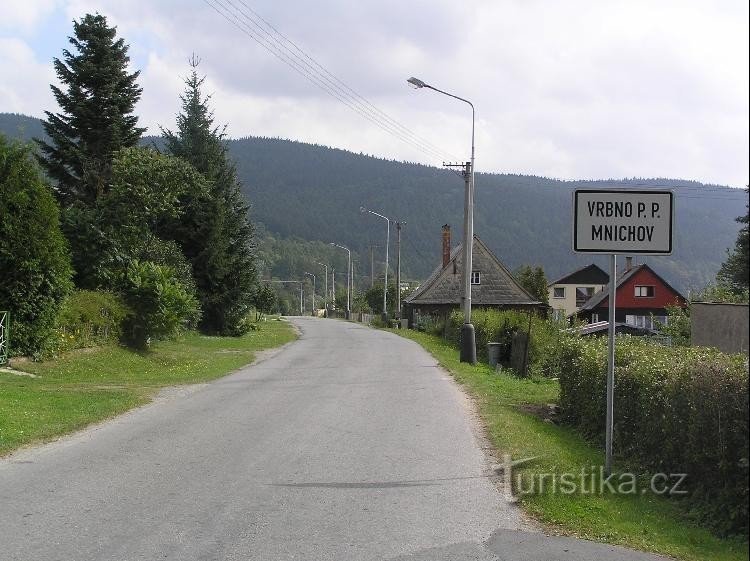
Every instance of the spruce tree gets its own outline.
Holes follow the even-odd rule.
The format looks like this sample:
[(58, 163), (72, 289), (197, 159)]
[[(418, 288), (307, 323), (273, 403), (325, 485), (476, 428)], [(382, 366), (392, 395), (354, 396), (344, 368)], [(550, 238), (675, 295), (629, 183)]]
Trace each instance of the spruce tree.
[(132, 113), (142, 91), (136, 82), (139, 72), (128, 73), (128, 47), (121, 38), (116, 40), (116, 28), (108, 26), (105, 16), (87, 14), (79, 22), (74, 21), (74, 36), (68, 38), (75, 52), (64, 48), (62, 59), (54, 58), (55, 70), (64, 90), (52, 84), (51, 88), (62, 113), (45, 112), (47, 120), (42, 123), (51, 142), (36, 139), (41, 149), (40, 161), (50, 177), (56, 182), (56, 192), (64, 207), (75, 205), (91, 206), (107, 189), (110, 181), (113, 156), (119, 149), (136, 145), (145, 129), (137, 127), (137, 118)]
[(736, 294), (741, 294), (748, 291), (749, 285), (749, 264), (750, 250), (748, 226), (750, 222), (750, 206), (747, 206), (745, 215), (736, 218), (737, 223), (744, 224), (738, 233), (734, 248), (731, 252), (727, 249), (727, 259), (722, 265), (716, 277), (720, 283), (727, 285)]
[(210, 197), (184, 200), (185, 214), (180, 223), (164, 226), (179, 244), (192, 265), (197, 289), (203, 312), (201, 327), (204, 331), (225, 334), (239, 334), (246, 323), (242, 321), (252, 306), (256, 284), (256, 274), (254, 250), (254, 229), (249, 219), (249, 207), (243, 197), (235, 167), (228, 157), (224, 128), (214, 126), (213, 114), (208, 106), (209, 96), (202, 96), (201, 89), (204, 79), (198, 77), (196, 69), (198, 62), (194, 57), (191, 61), (192, 72), (185, 81), (186, 91), (181, 97), (182, 111), (177, 117), (177, 132), (162, 129), (169, 153), (182, 158), (194, 166), (209, 181)]

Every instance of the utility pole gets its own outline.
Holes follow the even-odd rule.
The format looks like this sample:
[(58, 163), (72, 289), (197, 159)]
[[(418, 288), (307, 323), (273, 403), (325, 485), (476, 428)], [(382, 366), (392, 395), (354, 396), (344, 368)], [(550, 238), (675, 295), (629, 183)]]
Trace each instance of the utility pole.
[(311, 276), (313, 280), (312, 302), (312, 315), (315, 315), (316, 308), (315, 305), (316, 280), (316, 276), (313, 274), (308, 272), (304, 272), (304, 275)]
[(371, 274), (371, 290), (374, 286), (374, 282), (375, 278), (374, 273), (374, 245), (369, 245), (370, 254)]
[(328, 300), (329, 296), (328, 287), (328, 268), (327, 264), (319, 263), (321, 262), (315, 262), (319, 265), (325, 268), (325, 281), (324, 304), (324, 309), (325, 307), (324, 317), (328, 318)]
[(407, 223), (405, 222), (396, 222), (397, 236), (397, 278), (396, 289), (397, 297), (396, 318), (399, 322), (398, 328), (400, 328), (401, 312), (401, 278), (400, 255), (401, 231), (401, 227)]

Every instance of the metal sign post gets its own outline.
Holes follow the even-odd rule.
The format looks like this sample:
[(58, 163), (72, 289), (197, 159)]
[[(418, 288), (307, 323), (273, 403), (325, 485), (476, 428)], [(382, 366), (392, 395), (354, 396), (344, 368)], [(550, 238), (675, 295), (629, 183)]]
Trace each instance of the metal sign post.
[(667, 255), (672, 253), (674, 222), (673, 203), (674, 197), (672, 191), (620, 189), (583, 189), (574, 191), (573, 198), (574, 221), (573, 230), (573, 250), (577, 253), (610, 254), (610, 269), (608, 311), (608, 359), (606, 401), (605, 452), (605, 475), (611, 475), (614, 414), (616, 307), (616, 254)]
[(4, 364), (8, 361), (9, 351), (9, 325), (10, 321), (9, 317), (10, 313), (7, 311), (0, 311), (0, 365)]

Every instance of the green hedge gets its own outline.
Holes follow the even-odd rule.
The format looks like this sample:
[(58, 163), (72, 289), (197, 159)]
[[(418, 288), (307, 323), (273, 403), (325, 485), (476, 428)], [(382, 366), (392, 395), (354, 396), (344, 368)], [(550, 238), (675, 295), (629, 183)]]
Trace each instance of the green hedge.
[(12, 355), (28, 355), (39, 358), (49, 354), (54, 346), (55, 322), (62, 302), (72, 287), (70, 259), (67, 244), (60, 230), (58, 208), (50, 188), (45, 184), (42, 173), (35, 162), (30, 147), (8, 141), (0, 134), (0, 279), (0, 310), (10, 311), (10, 351)]
[[(547, 320), (532, 313), (531, 318), (528, 312), (523, 312), (510, 310), (502, 311), (490, 309), (474, 309), (472, 313), (472, 322), (474, 326), (478, 360), (487, 361), (487, 344), (491, 342), (501, 343), (500, 351), (501, 363), (507, 365), (510, 361), (511, 349), (514, 336), (518, 332), (527, 333), (531, 324), (531, 335), (528, 351), (529, 374), (547, 376), (556, 375), (557, 353), (562, 341), (570, 336), (561, 329), (561, 324)], [(459, 344), (460, 333), (463, 322), (463, 312), (455, 311), (448, 317), (448, 324), (445, 330), (446, 337), (455, 344)]]
[[(668, 348), (627, 336), (617, 338), (615, 378), (614, 454), (628, 463), (653, 473), (686, 473), (691, 506), (697, 515), (721, 533), (748, 533), (748, 372), (746, 356), (730, 356), (705, 348)], [(607, 341), (603, 339), (568, 339), (563, 340), (557, 357), (561, 389), (560, 406), (563, 419), (600, 444), (604, 441), (607, 357)]]

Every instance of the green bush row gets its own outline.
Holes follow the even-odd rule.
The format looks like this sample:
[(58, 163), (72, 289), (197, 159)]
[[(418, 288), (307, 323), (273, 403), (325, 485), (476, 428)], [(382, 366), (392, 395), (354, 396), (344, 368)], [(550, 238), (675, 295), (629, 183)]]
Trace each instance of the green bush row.
[[(562, 340), (571, 336), (562, 330), (563, 325), (546, 319), (533, 313), (509, 310), (477, 309), (472, 311), (472, 322), (474, 326), (478, 360), (488, 361), (487, 344), (491, 342), (500, 344), (500, 362), (506, 365), (510, 363), (513, 340), (518, 333), (531, 333), (528, 345), (528, 374), (533, 375), (551, 376), (556, 375), (557, 352)], [(444, 336), (455, 344), (459, 344), (460, 333), (463, 322), (463, 313), (455, 310), (448, 318)]]
[[(699, 517), (723, 534), (748, 533), (748, 370), (746, 357), (730, 356), (705, 348), (665, 347), (634, 337), (618, 336), (616, 348), (614, 438), (614, 454), (628, 463), (653, 473), (686, 473), (690, 505)], [(563, 419), (599, 444), (604, 442), (607, 358), (607, 341), (603, 339), (584, 339), (568, 338), (562, 341), (557, 358), (561, 391), (559, 403)]]

